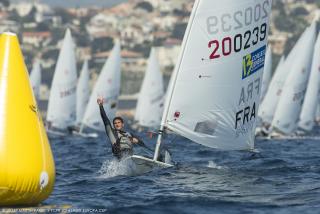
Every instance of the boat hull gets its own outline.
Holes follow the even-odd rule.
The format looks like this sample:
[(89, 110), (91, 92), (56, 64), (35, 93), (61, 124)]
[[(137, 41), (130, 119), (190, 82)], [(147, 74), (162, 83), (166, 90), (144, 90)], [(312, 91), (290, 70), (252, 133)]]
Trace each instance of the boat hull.
[(132, 169), (134, 172), (134, 174), (143, 174), (158, 168), (158, 169), (165, 168), (173, 167), (173, 165), (171, 164), (166, 163), (158, 161), (155, 161), (152, 159), (141, 156), (135, 155), (128, 157), (124, 160), (126, 161), (128, 160), (132, 161), (133, 164)]

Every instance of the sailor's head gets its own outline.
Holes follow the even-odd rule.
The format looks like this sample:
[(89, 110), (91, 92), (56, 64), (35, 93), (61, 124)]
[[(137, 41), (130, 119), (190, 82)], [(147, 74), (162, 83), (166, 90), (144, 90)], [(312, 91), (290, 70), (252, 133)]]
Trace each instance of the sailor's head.
[(119, 117), (115, 117), (113, 120), (113, 124), (115, 129), (118, 130), (122, 130), (124, 127), (124, 122), (123, 118)]

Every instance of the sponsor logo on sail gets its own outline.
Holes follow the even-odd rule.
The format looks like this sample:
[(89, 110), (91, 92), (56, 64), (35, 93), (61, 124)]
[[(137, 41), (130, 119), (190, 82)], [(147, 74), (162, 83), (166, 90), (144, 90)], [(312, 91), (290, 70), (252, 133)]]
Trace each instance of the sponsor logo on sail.
[(266, 50), (266, 46), (263, 46), (257, 50), (243, 57), (243, 66), (242, 75), (242, 79), (244, 79), (248, 77), (253, 74), (259, 70), (264, 67), (265, 56)]

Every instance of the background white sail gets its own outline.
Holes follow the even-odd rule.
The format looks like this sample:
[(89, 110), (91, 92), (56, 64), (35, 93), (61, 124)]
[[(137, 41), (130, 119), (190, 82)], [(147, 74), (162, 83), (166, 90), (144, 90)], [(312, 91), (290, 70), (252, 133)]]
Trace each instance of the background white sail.
[(76, 116), (76, 122), (77, 124), (81, 123), (86, 108), (89, 100), (90, 95), (89, 76), (88, 62), (89, 61), (85, 60), (82, 68), (80, 76), (78, 82), (76, 94), (77, 94)]
[(40, 92), (41, 78), (41, 71), (40, 62), (38, 60), (34, 60), (36, 61), (33, 64), (33, 68), (30, 75), (30, 80), (35, 98), (38, 100), (40, 96)]
[(262, 81), (261, 96), (261, 101), (263, 100), (267, 91), (272, 75), (272, 51), (270, 45), (269, 45), (267, 49), (265, 60), (265, 64), (264, 69)]
[(308, 81), (309, 77), (315, 37), (316, 24), (314, 22), (309, 28), (300, 48), (298, 54), (294, 58), (292, 62), (291, 70), (287, 78), (283, 87), (283, 91), (278, 104), (272, 123), (272, 127), (281, 132), (285, 134), (289, 134), (293, 132), (297, 127), (303, 101), (305, 94)]
[[(268, 0), (243, 0), (239, 1), (229, 0), (222, 1), (218, 0), (201, 0), (195, 2), (193, 11), (185, 35), (179, 60), (175, 68), (166, 101), (165, 110), (162, 122), (163, 126), (195, 142), (209, 147), (228, 150), (241, 149), (253, 149), (256, 118), (258, 111), (265, 54), (270, 11), (272, 2)], [(262, 14), (255, 22), (253, 18), (245, 23), (233, 21), (232, 17), (240, 15), (244, 16), (245, 11), (254, 11), (254, 8), (263, 8)], [(245, 43), (241, 48), (240, 42), (235, 45), (237, 52), (227, 45), (239, 41), (253, 32), (262, 32), (257, 41), (245, 47)]]
[(120, 53), (120, 43), (117, 41), (115, 44), (111, 54), (104, 65), (90, 97), (89, 102), (82, 121), (82, 126), (86, 126), (96, 130), (104, 130), (103, 122), (101, 118), (99, 109), (97, 103), (97, 98), (100, 97), (104, 98), (104, 106), (107, 116), (112, 120), (115, 115), (117, 108), (118, 98), (120, 91), (121, 68), (120, 67), (121, 58)]
[(148, 66), (145, 75), (140, 91), (139, 97), (137, 102), (137, 106), (135, 115), (135, 119), (139, 124), (140, 126), (149, 127), (153, 127), (160, 126), (161, 119), (163, 108), (163, 98), (164, 96), (163, 79), (158, 62), (156, 55), (156, 49), (152, 48), (149, 58), (148, 62)]
[(76, 67), (75, 50), (75, 46), (72, 39), (70, 30), (67, 29), (59, 55), (58, 60), (56, 66), (51, 88), (48, 106), (47, 117), (47, 121), (51, 123), (52, 126), (57, 128), (64, 129), (70, 125), (74, 125), (76, 118), (76, 92), (77, 76)]
[(320, 103), (318, 103), (316, 113), (315, 121), (319, 123), (320, 121)]
[(284, 65), (285, 61), (285, 60), (284, 56), (282, 56), (278, 64), (271, 81), (268, 89), (259, 109), (259, 116), (262, 120), (264, 122), (271, 124), (276, 107), (278, 103), (279, 98), (281, 94), (281, 90), (285, 80), (284, 78), (288, 72), (288, 70), (286, 70)]
[(313, 58), (310, 77), (309, 78), (308, 85), (306, 93), (301, 112), (300, 116), (299, 127), (307, 131), (311, 131), (314, 125), (319, 98), (320, 80), (320, 74), (319, 76), (320, 68), (320, 34), (318, 34), (318, 36), (314, 50)]
[(283, 56), (278, 65), (270, 83), (268, 90), (261, 104), (261, 106), (259, 110), (259, 116), (265, 124), (266, 123), (271, 124), (281, 95), (282, 94), (283, 86), (287, 78), (287, 77), (291, 70), (292, 64), (294, 60), (295, 55), (300, 53), (298, 53), (304, 44), (303, 45), (304, 37), (307, 35), (308, 27), (301, 36), (293, 48), (288, 55), (286, 60), (285, 61)]

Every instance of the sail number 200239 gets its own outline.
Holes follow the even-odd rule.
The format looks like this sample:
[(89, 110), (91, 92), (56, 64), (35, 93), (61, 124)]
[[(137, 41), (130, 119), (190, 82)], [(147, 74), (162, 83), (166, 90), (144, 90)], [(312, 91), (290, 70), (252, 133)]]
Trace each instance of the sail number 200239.
[[(213, 40), (209, 41), (208, 46), (212, 51), (209, 58), (212, 59), (220, 58), (222, 52), (223, 56), (229, 56), (233, 51), (236, 53), (249, 48), (256, 45), (260, 41), (264, 41), (267, 35), (267, 25), (268, 24), (264, 23), (259, 27), (255, 27), (252, 31), (250, 30), (247, 31), (243, 34), (236, 34), (233, 38), (229, 37), (227, 37), (223, 38), (221, 42), (218, 40)], [(221, 51), (220, 48), (220, 43), (221, 45)]]
[[(247, 27), (262, 20), (267, 20), (271, 5), (269, 0), (265, 0), (264, 2), (256, 4), (255, 6), (250, 6), (242, 10), (237, 11), (232, 14), (228, 13), (222, 14), (220, 17), (216, 16), (209, 16), (206, 21), (207, 27), (207, 31), (209, 35), (214, 35), (220, 32), (226, 33), (235, 30), (239, 30), (243, 28)], [(220, 58), (221, 55), (226, 56), (230, 55), (233, 51), (236, 53), (254, 46), (260, 42), (266, 40), (267, 32), (268, 28), (266, 23), (261, 24), (263, 25), (257, 26), (253, 29), (248, 30), (243, 33), (234, 35), (236, 36), (227, 36), (220, 40), (214, 39), (208, 42), (208, 47), (211, 51), (209, 58), (212, 59)]]

